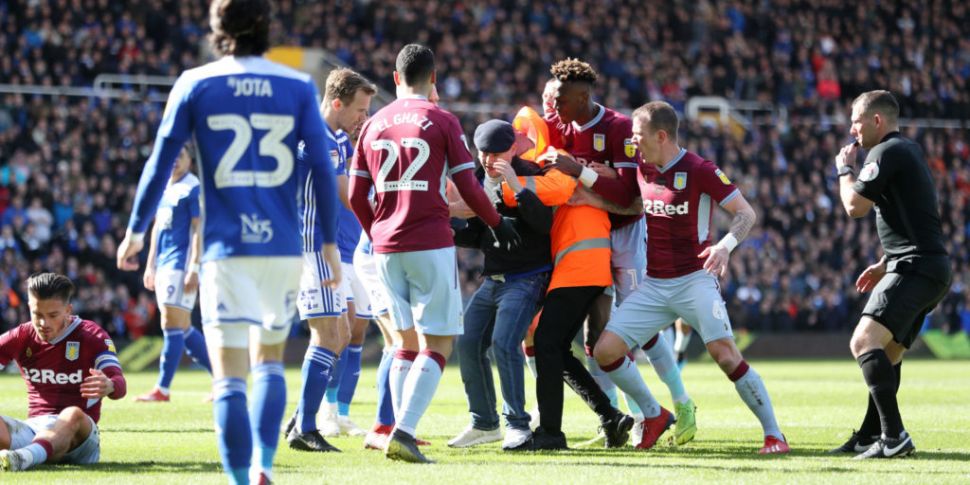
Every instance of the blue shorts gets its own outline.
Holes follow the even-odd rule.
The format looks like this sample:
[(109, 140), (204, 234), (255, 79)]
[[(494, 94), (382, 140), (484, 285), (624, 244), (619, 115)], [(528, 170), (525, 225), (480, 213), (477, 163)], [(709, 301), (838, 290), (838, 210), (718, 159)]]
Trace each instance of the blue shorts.
[(388, 293), (390, 314), (396, 330), (416, 328), (419, 333), (437, 336), (461, 335), (463, 331), (462, 316), (462, 302), (458, 282), (456, 252), (454, 246), (432, 250), (379, 254), (375, 254), (379, 275)]
[[(7, 426), (11, 437), (10, 449), (14, 450), (30, 445), (36, 435), (41, 432), (52, 429), (58, 418), (56, 414), (45, 415), (32, 417), (25, 420), (20, 420), (6, 416), (0, 416)], [(99, 429), (90, 416), (85, 415), (90, 422), (93, 430), (81, 444), (64, 455), (59, 462), (82, 465), (98, 463), (100, 458), (100, 444)]]
[(643, 345), (679, 317), (697, 330), (705, 344), (715, 340), (734, 337), (724, 301), (720, 295), (717, 279), (702, 269), (690, 274), (675, 278), (658, 278), (646, 277), (642, 285), (626, 299), (607, 324), (606, 329), (620, 336), (631, 347)]

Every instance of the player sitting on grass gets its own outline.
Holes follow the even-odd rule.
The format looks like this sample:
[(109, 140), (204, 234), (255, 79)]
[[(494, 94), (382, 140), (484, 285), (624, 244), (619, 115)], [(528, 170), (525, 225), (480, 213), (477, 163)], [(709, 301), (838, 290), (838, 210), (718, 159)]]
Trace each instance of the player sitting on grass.
[(28, 420), (22, 420), (0, 415), (0, 471), (22, 471), (46, 462), (60, 462), (78, 464), (93, 464), (100, 460), (100, 443), (97, 422), (99, 418), (102, 398), (121, 399), (126, 393), (126, 384), (112, 341), (104, 330), (95, 323), (73, 315), (70, 300), (76, 288), (66, 276), (51, 273), (42, 273), (30, 277), (27, 282), (31, 321), (21, 324), (0, 336), (0, 368), (14, 361), (19, 365), (28, 389)]

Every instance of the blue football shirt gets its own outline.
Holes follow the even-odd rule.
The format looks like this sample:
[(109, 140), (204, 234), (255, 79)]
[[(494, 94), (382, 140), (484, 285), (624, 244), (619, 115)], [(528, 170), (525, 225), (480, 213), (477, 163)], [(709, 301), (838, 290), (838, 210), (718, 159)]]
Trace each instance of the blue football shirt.
[(191, 173), (187, 173), (178, 180), (168, 185), (165, 190), (155, 219), (157, 243), (156, 267), (168, 269), (185, 270), (191, 244), (192, 220), (200, 216), (199, 199), (199, 179)]
[(333, 167), (324, 155), (333, 149), (317, 107), (317, 90), (309, 75), (256, 56), (228, 57), (184, 72), (173, 86), (158, 132), (154, 149), (140, 180), (129, 228), (133, 234), (143, 234), (157, 206), (178, 151), (191, 136), (196, 142), (201, 184), (201, 214), (203, 237), (203, 262), (235, 256), (293, 256), (302, 253), (297, 198), (300, 192), (295, 167), (298, 140), (304, 140), (308, 148), (306, 162), (312, 171), (317, 197), (316, 206), (322, 225), (322, 242), (333, 243), (336, 237), (336, 196)]

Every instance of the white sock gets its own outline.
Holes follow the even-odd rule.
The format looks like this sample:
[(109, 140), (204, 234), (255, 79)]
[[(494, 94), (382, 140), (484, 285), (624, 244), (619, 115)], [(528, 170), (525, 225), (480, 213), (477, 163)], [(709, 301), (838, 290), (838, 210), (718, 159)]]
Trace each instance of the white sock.
[(645, 418), (652, 418), (660, 415), (661, 406), (652, 395), (639, 372), (638, 368), (633, 361), (624, 356), (621, 363), (613, 369), (606, 372), (611, 379), (622, 391), (635, 400)]
[(676, 337), (673, 346), (674, 352), (679, 353), (686, 351), (692, 336), (694, 332), (686, 333), (682, 333), (679, 329), (676, 333)]
[(663, 381), (670, 391), (673, 401), (677, 403), (684, 403), (689, 399), (680, 374), (680, 370), (676, 364), (676, 360), (667, 340), (661, 337), (657, 339), (654, 345), (645, 351), (653, 367), (659, 378)]
[(415, 372), (410, 372), (404, 384), (403, 395), (403, 404), (397, 419), (396, 427), (414, 437), (416, 426), (430, 404), (440, 381), (444, 366), (444, 359), (441, 354), (426, 351), (419, 354), (412, 366)]
[(398, 417), (403, 403), (403, 395), (406, 379), (413, 365), (417, 353), (413, 351), (407, 351), (399, 349), (395, 353), (394, 358), (392, 361), (388, 379), (391, 392), (392, 404), (396, 418)]

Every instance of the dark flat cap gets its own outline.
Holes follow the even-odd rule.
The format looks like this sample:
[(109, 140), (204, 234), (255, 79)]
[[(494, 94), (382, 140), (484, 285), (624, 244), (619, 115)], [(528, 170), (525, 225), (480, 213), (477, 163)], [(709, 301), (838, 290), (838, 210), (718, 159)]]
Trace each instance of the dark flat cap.
[(503, 153), (509, 150), (515, 142), (515, 133), (512, 125), (505, 121), (497, 119), (493, 119), (483, 123), (476, 128), (474, 135), (474, 144), (478, 150), (487, 153)]

